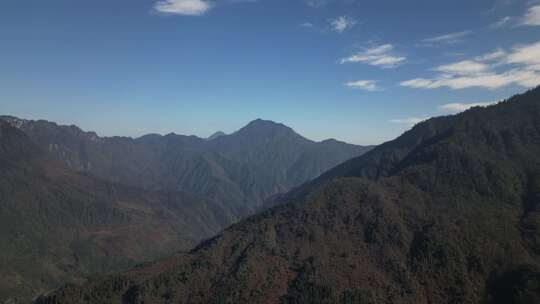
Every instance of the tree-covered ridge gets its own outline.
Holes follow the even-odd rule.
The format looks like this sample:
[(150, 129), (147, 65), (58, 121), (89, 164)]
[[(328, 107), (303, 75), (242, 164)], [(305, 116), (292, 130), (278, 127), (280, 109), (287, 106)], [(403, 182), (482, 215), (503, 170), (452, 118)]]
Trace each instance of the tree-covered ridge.
[[(60, 126), (50, 122), (22, 120), (15, 117), (3, 116), (0, 120), (1, 127), (0, 140), (0, 216), (1, 236), (0, 268), (4, 279), (0, 279), (0, 303), (7, 299), (18, 299), (23, 301), (67, 282), (82, 282), (86, 276), (125, 270), (138, 263), (189, 249), (202, 239), (211, 236), (240, 218), (260, 207), (262, 199), (319, 174), (330, 166), (363, 152), (366, 148), (336, 142), (328, 143), (316, 143), (303, 138), (287, 127), (267, 121), (257, 120), (233, 135), (225, 135), (209, 140), (172, 134), (165, 136), (149, 135), (136, 139), (116, 137), (102, 138), (91, 132), (85, 132), (74, 126)], [(261, 167), (273, 168), (275, 172), (267, 173)], [(329, 152), (332, 156), (328, 162), (325, 156)], [(289, 173), (287, 168), (294, 168), (293, 173)]]
[(209, 237), (228, 224), (219, 207), (181, 192), (151, 192), (107, 182), (69, 170), (38, 147), (21, 131), (0, 121), (0, 237), (0, 302), (14, 303), (26, 303), (39, 294), (58, 287), (67, 282), (80, 282), (89, 275), (124, 270), (138, 263), (171, 254), (176, 251), (189, 249), (202, 238)]
[(219, 205), (230, 222), (234, 222), (243, 217), (252, 214), (261, 207), (265, 199), (278, 193), (286, 192), (292, 188), (312, 179), (342, 162), (365, 153), (371, 148), (353, 145), (333, 140), (315, 142), (302, 137), (287, 126), (270, 121), (258, 119), (236, 132), (209, 140), (191, 136), (178, 135), (173, 133), (166, 135), (149, 134), (138, 138), (118, 137), (100, 137), (92, 132), (85, 132), (75, 126), (63, 126), (47, 121), (34, 121), (5, 116), (0, 118), (21, 129), (36, 143), (70, 168), (80, 172), (86, 172), (102, 179), (150, 190), (183, 191), (210, 201)]
[(35, 303), (540, 303), (540, 297), (540, 110), (540, 87), (489, 108), (475, 108), (458, 115), (433, 119), (418, 125), (402, 136), (342, 165), (287, 196), (288, 203), (242, 221), (194, 249), (191, 253), (140, 267), (126, 273), (96, 279), (85, 285), (68, 287), (40, 299)]

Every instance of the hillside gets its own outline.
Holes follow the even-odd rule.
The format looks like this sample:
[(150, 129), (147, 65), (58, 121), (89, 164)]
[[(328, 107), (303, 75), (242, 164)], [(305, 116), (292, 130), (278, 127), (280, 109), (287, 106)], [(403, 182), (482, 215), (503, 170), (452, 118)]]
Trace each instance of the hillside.
[(213, 235), (229, 223), (218, 206), (181, 192), (151, 192), (107, 182), (69, 170), (38, 147), (21, 131), (0, 120), (0, 240), (0, 302), (14, 303), (18, 300), (28, 302), (34, 296), (69, 282), (77, 282), (90, 275), (123, 270), (143, 261), (158, 258), (180, 250), (187, 250), (201, 239)]
[(69, 303), (540, 303), (540, 87), (489, 108), (475, 108), (458, 115), (431, 119), (416, 126), (402, 136), (340, 166), (285, 196), (286, 204), (244, 220), (185, 254), (137, 267), (125, 273), (98, 278), (86, 284), (69, 286), (37, 300), (36, 304)]
[(285, 125), (258, 119), (238, 131), (228, 135), (221, 133), (209, 140), (191, 136), (176, 135), (172, 133), (164, 136), (151, 134), (134, 139), (126, 137), (100, 137), (92, 132), (85, 132), (75, 126), (63, 126), (47, 121), (31, 121), (3, 115), (2, 119), (22, 130), (36, 143), (70, 168), (80, 172), (86, 172), (105, 180), (150, 190), (164, 190), (183, 191), (208, 200), (220, 206), (229, 222), (234, 222), (260, 208), (267, 197), (287, 191), (318, 176), (322, 173), (344, 161), (367, 152), (372, 147), (364, 147), (333, 141), (314, 142), (301, 136)]

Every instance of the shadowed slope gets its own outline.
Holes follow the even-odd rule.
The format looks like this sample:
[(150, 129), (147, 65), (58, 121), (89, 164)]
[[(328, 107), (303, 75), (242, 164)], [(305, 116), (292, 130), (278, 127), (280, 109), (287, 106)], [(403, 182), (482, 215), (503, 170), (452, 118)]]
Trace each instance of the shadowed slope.
[(24, 133), (0, 120), (0, 240), (0, 302), (10, 298), (29, 301), (31, 297), (67, 282), (80, 281), (84, 276), (122, 270), (141, 262), (192, 247), (195, 242), (219, 231), (227, 221), (221, 215), (222, 211), (214, 205), (180, 192), (149, 192), (106, 182), (68, 170), (61, 163), (52, 159), (32, 142)]

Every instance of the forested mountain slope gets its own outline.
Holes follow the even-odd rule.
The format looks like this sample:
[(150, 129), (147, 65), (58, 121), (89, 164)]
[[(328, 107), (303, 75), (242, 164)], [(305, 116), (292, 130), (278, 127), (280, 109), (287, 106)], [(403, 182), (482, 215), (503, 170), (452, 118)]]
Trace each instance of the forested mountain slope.
[(140, 266), (128, 272), (96, 279), (86, 284), (66, 287), (36, 301), (40, 304), (65, 303), (540, 303), (540, 88), (487, 108), (475, 108), (458, 115), (431, 119), (416, 126), (402, 136), (332, 170), (317, 180), (292, 192), (285, 204), (244, 220), (186, 254)]
[(72, 171), (40, 149), (22, 132), (0, 120), (0, 302), (17, 299), (28, 302), (32, 297), (68, 282), (80, 281), (88, 275), (123, 270), (138, 263), (190, 248), (199, 241), (216, 233), (229, 223), (218, 206), (182, 192), (152, 192), (107, 182)]
[(348, 159), (361, 155), (372, 148), (348, 144), (332, 140), (316, 142), (304, 138), (285, 125), (258, 119), (233, 134), (227, 135), (222, 134), (209, 140), (196, 137), (170, 134), (164, 136), (153, 134), (134, 139), (126, 137), (100, 137), (92, 132), (85, 132), (75, 126), (62, 126), (51, 122), (26, 120), (3, 115), (2, 119), (22, 130), (43, 149), (48, 151), (70, 168), (82, 172), (86, 172), (105, 180), (151, 190), (180, 190), (211, 201), (221, 207), (231, 223), (259, 209), (266, 198), (281, 193), (312, 179), (329, 169)]

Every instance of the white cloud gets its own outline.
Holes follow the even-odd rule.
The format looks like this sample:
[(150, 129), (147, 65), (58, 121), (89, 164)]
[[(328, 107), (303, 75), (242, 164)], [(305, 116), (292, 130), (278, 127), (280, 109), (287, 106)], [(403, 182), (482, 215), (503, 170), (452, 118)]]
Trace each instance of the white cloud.
[(439, 108), (444, 111), (451, 112), (462, 112), (467, 110), (473, 107), (484, 107), (495, 104), (497, 102), (476, 102), (474, 103), (451, 103), (443, 105), (442, 104)]
[(340, 33), (342, 33), (348, 29), (349, 29), (355, 26), (357, 22), (353, 19), (345, 16), (341, 16), (335, 19), (330, 19), (329, 21), (333, 31)]
[(505, 51), (499, 48), (499, 49), (496, 50), (490, 53), (475, 57), (475, 60), (482, 62), (494, 61), (497, 60), (504, 58), (507, 54)]
[(381, 90), (382, 89), (378, 86), (376, 81), (372, 80), (359, 80), (357, 81), (353, 81), (345, 83), (345, 86), (352, 88), (361, 89), (372, 92)]
[(490, 25), (489, 27), (493, 29), (495, 29), (503, 27), (509, 24), (512, 19), (512, 17), (508, 16), (506, 16), (491, 24)]
[(483, 63), (478, 62), (469, 60), (462, 61), (446, 65), (439, 66), (434, 69), (435, 71), (452, 74), (464, 75), (482, 73), (488, 70), (489, 66)]
[(383, 44), (385, 45), (376, 46), (368, 49), (367, 48), (365, 52), (366, 54), (375, 55), (383, 54), (393, 50), (394, 49), (393, 45), (389, 44)]
[(313, 23), (309, 22), (305, 22), (303, 23), (299, 26), (309, 28), (313, 28), (316, 26)]
[(529, 68), (533, 68), (540, 64), (540, 42), (539, 42), (528, 45), (524, 45), (520, 46), (514, 48), (512, 53), (508, 55), (507, 60), (505, 60), (509, 63), (516, 64), (521, 64), (529, 66)]
[(454, 44), (463, 41), (463, 38), (473, 33), (469, 30), (466, 31), (463, 31), (446, 34), (434, 37), (429, 38), (422, 40), (422, 45), (427, 46), (432, 46), (442, 44)]
[(408, 118), (398, 119), (394, 119), (390, 120), (390, 122), (398, 124), (403, 124), (408, 125), (410, 126), (415, 125), (428, 119), (430, 118), (428, 117), (410, 117)]
[(503, 73), (489, 73), (477, 75), (454, 76), (450, 75), (443, 75), (433, 79), (417, 78), (401, 82), (400, 85), (406, 87), (428, 89), (433, 89), (445, 87), (453, 89), (462, 89), (475, 87), (491, 89), (495, 89), (513, 84), (529, 88), (540, 84), (540, 74), (533, 71), (518, 69), (513, 69)]
[(204, 14), (212, 8), (212, 4), (208, 1), (202, 0), (164, 0), (158, 1), (155, 5), (155, 9), (160, 12), (165, 13), (171, 14), (186, 15), (199, 16)]
[(474, 87), (491, 89), (495, 89), (511, 85), (515, 85), (528, 88), (540, 85), (540, 42), (519, 46), (514, 48), (508, 53), (501, 49), (498, 49), (491, 53), (476, 57), (472, 59), (436, 67), (431, 69), (440, 73), (433, 78), (416, 78), (400, 82), (401, 86), (413, 88), (432, 89), (447, 87), (451, 89), (462, 89)]
[(394, 49), (393, 45), (389, 44), (382, 45), (369, 48), (364, 50), (356, 54), (341, 60), (341, 64), (350, 63), (363, 63), (384, 68), (393, 68), (406, 61), (406, 57), (395, 55), (392, 53)]
[(259, 0), (222, 0), (217, 2), (210, 0), (158, 0), (154, 6), (154, 9), (159, 12), (167, 14), (183, 15), (192, 16), (200, 16), (205, 14), (219, 4), (223, 5), (243, 3), (253, 3)]
[(417, 78), (413, 79), (400, 82), (400, 85), (405, 87), (416, 88), (432, 89), (442, 87), (442, 85), (438, 85), (436, 84), (436, 80), (427, 79), (423, 78)]
[(522, 22), (523, 25), (534, 26), (540, 26), (540, 5), (538, 5), (530, 7), (523, 19)]

